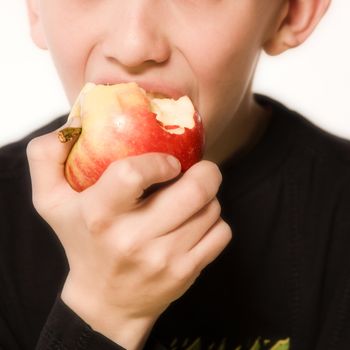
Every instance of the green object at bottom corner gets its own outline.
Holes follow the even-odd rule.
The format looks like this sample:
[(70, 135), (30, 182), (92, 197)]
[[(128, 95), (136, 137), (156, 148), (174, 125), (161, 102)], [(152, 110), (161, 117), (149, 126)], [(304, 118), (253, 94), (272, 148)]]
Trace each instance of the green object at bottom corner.
[[(283, 340), (280, 340), (273, 344), (272, 344), (271, 340), (258, 338), (250, 348), (249, 350), (290, 350), (290, 340), (291, 339), (287, 338)], [(244, 350), (242, 346), (238, 346), (235, 350)]]

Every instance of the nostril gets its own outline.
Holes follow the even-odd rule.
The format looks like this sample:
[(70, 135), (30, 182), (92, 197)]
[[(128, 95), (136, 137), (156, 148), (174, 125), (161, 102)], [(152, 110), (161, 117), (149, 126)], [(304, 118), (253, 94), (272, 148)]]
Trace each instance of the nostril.
[(116, 45), (112, 49), (103, 50), (105, 51), (104, 55), (108, 60), (117, 62), (128, 69), (139, 68), (140, 66), (145, 67), (149, 67), (155, 64), (164, 64), (169, 58), (171, 54), (162, 49), (162, 52), (153, 49), (152, 43), (144, 43), (140, 44), (127, 42), (127, 43)]
[(129, 24), (124, 30), (111, 30), (104, 39), (102, 45), (102, 54), (110, 61), (118, 62), (121, 65), (129, 69), (152, 66), (155, 64), (163, 64), (168, 61), (171, 55), (171, 50), (167, 38), (162, 34), (160, 30), (153, 29), (139, 23), (137, 24)]

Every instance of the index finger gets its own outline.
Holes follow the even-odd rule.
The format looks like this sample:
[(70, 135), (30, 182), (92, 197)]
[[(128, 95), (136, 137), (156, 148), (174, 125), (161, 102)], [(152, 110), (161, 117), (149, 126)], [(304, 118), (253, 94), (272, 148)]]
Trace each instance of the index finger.
[(27, 155), (31, 177), (33, 194), (34, 199), (53, 193), (59, 188), (61, 191), (73, 193), (64, 176), (64, 168), (66, 159), (74, 143), (67, 143), (63, 144), (58, 140), (57, 131), (55, 131), (48, 134), (32, 139), (27, 146)]
[(88, 207), (88, 212), (93, 208), (99, 212), (103, 210), (106, 215), (119, 213), (130, 210), (140, 203), (139, 201), (144, 193), (151, 185), (165, 182), (174, 178), (180, 173), (181, 165), (177, 159), (167, 154), (159, 153), (146, 153), (141, 155), (132, 156), (115, 161), (109, 166), (96, 183), (81, 193), (83, 199), (83, 205)]

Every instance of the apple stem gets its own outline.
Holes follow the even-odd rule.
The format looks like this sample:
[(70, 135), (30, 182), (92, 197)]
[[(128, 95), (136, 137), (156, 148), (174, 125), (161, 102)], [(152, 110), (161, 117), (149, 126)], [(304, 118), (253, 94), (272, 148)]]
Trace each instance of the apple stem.
[(58, 137), (61, 142), (64, 143), (71, 141), (73, 138), (80, 135), (82, 131), (82, 128), (80, 127), (68, 127), (63, 129), (58, 132)]

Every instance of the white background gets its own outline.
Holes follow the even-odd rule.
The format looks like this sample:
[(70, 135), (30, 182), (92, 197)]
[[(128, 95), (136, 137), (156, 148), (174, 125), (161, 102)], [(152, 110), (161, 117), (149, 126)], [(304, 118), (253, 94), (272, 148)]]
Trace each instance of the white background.
[[(333, 133), (350, 139), (350, 0), (334, 0), (331, 9), (314, 34), (302, 47), (276, 58), (263, 56), (256, 76), (255, 91), (268, 94), (300, 112), (317, 124)], [(13, 141), (70, 109), (48, 53), (36, 48), (30, 39), (24, 0), (0, 0), (0, 76), (1, 80), (0, 89), (1, 102), (0, 125), (0, 145)]]

